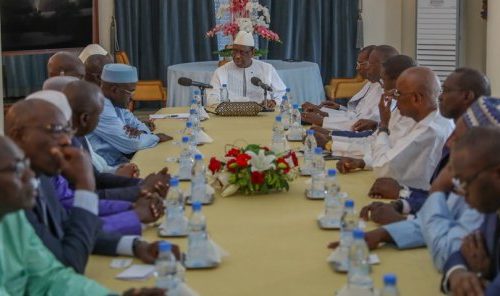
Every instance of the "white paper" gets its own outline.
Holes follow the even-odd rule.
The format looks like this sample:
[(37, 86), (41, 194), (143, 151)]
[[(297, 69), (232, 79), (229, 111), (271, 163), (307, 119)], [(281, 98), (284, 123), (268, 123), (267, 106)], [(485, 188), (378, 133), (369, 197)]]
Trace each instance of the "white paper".
[(120, 269), (125, 268), (131, 265), (133, 261), (132, 259), (113, 259), (110, 264), (110, 267), (114, 269)]
[(155, 271), (155, 267), (152, 265), (133, 265), (127, 269), (116, 276), (117, 279), (126, 280), (143, 280), (147, 279), (153, 275)]
[(214, 142), (214, 139), (212, 138), (206, 133), (202, 130), (200, 130), (197, 137), (197, 143), (200, 144), (205, 144)]
[(189, 113), (178, 113), (176, 114), (153, 114), (149, 115), (149, 118), (152, 119), (167, 119), (165, 118), (174, 119), (188, 119), (189, 117)]

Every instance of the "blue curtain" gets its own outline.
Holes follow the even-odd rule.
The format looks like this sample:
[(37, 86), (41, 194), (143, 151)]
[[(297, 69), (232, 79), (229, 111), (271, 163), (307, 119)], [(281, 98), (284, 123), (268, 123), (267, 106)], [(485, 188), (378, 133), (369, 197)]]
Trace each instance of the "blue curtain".
[(355, 67), (358, 50), (356, 48), (358, 8), (358, 0), (260, 0), (260, 3), (268, 7), (271, 15), (271, 29), (279, 34), (283, 43), (260, 41), (260, 48), (268, 48), (267, 59), (288, 59), (305, 60), (317, 63), (320, 67), (322, 76), (325, 84), (331, 77), (351, 77), (355, 75)]
[(205, 0), (115, 0), (115, 11), (117, 26), (118, 41), (120, 48), (128, 54), (131, 64), (137, 67), (141, 79), (160, 79), (167, 83), (167, 69), (169, 65), (183, 63), (217, 59), (212, 53), (217, 47), (215, 38), (206, 38), (205, 33), (215, 25), (214, 2)]
[(34, 55), (24, 55), (2, 56), (3, 72), (6, 83), (4, 87), (5, 92), (4, 97), (22, 97), (41, 89), (44, 81), (47, 79), (47, 62), (52, 54), (38, 54)]

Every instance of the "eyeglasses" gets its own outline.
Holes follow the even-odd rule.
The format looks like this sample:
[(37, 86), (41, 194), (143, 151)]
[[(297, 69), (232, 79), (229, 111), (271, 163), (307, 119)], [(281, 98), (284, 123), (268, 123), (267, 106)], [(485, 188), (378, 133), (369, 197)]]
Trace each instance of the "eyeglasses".
[(487, 166), (484, 168), (480, 170), (466, 180), (462, 180), (458, 177), (453, 177), (452, 179), (453, 191), (462, 195), (465, 195), (467, 191), (468, 186), (474, 182), (481, 174), (489, 171), (493, 169), (499, 165), (499, 163), (495, 163), (495, 164)]
[(456, 89), (444, 87), (441, 88), (441, 93), (445, 93), (456, 92), (464, 91), (461, 89)]
[(21, 177), (26, 170), (30, 167), (30, 159), (26, 157), (22, 159), (16, 159), (16, 160), (15, 164), (12, 164), (4, 168), (0, 169), (0, 172), (13, 172), (15, 173), (17, 177)]
[(54, 136), (59, 136), (64, 134), (69, 136), (70, 137), (71, 137), (75, 134), (76, 130), (74, 129), (70, 123), (66, 125), (54, 124), (50, 124), (39, 126), (26, 126), (23, 128), (35, 128), (43, 130), (48, 133)]
[(369, 62), (367, 61), (363, 62), (356, 62), (356, 66), (357, 68), (361, 68), (361, 66), (368, 66), (369, 64)]
[(119, 89), (129, 96), (131, 97), (135, 94), (135, 90), (131, 91), (123, 88), (121, 87), (119, 87)]

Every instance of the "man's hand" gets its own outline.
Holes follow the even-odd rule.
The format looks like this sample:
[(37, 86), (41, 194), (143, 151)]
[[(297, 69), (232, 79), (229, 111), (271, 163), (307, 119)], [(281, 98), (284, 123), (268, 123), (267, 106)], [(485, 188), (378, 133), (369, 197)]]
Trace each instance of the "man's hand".
[(319, 126), (322, 126), (323, 124), (323, 118), (326, 117), (319, 114), (318, 113), (306, 112), (307, 113), (302, 113), (301, 116), (302, 121)]
[(163, 199), (155, 191), (154, 193), (146, 191), (141, 191), (140, 195), (136, 202), (135, 202), (133, 206), (134, 210), (138, 217), (141, 222), (146, 224), (156, 222), (164, 213), (164, 208)]
[(405, 220), (405, 216), (400, 214), (394, 207), (392, 204), (388, 204), (377, 202), (371, 204), (362, 208), (360, 215), (366, 222), (370, 220), (374, 222), (379, 224), (384, 225), (400, 221)]
[(153, 119), (148, 119), (144, 121), (144, 124), (151, 130), (149, 131), (154, 131), (156, 128), (156, 126)]
[(379, 127), (388, 128), (388, 126), (391, 116), (391, 110), (392, 96), (385, 94), (383, 94), (380, 99), (378, 107), (379, 107), (380, 118), (380, 122)]
[(463, 269), (458, 269), (453, 271), (450, 275), (449, 280), (450, 290), (452, 295), (469, 296), (484, 295), (485, 283), (475, 274), (471, 272), (467, 271)]
[[(448, 163), (441, 171), (431, 184), (430, 192), (451, 192), (453, 189), (452, 177), (453, 177), (450, 164)], [(462, 192), (456, 192), (462, 196), (466, 193)]]
[(136, 164), (132, 163), (125, 163), (127, 164), (123, 164), (118, 167), (115, 172), (115, 175), (132, 178), (138, 178), (140, 174), (139, 168), (138, 168)]
[(95, 191), (96, 186), (93, 172), (92, 163), (89, 154), (83, 150), (68, 146), (60, 148), (54, 148), (50, 151), (60, 164), (61, 172), (68, 180), (74, 184), (76, 189)]
[(167, 291), (165, 289), (157, 288), (140, 288), (142, 289), (137, 288), (133, 288), (128, 290), (123, 293), (123, 296), (165, 296)]
[(161, 197), (165, 197), (168, 192), (169, 184), (170, 180), (170, 176), (167, 166), (157, 173), (150, 174), (144, 179), (141, 185), (141, 190), (158, 193)]
[[(143, 241), (139, 241), (136, 246), (134, 256), (139, 259), (143, 261), (144, 263), (151, 264), (155, 261), (158, 256), (159, 252), (159, 241), (157, 241), (150, 243)], [(178, 245), (172, 244), (172, 252), (178, 261), (180, 259), (180, 249)]]
[(312, 126), (310, 129), (315, 131), (315, 133), (319, 133), (330, 136), (332, 132), (332, 131), (329, 130), (318, 126)]
[(319, 106), (320, 108), (324, 107), (332, 109), (334, 109), (338, 110), (340, 107), (340, 105), (339, 104), (334, 102), (335, 101), (328, 100), (327, 101), (323, 101)]
[(276, 107), (276, 101), (272, 100), (271, 100), (266, 99), (261, 102), (261, 105), (265, 107), (265, 108), (272, 109)]
[(471, 271), (477, 273), (481, 273), (483, 276), (488, 277), (490, 272), (490, 258), (487, 251), (485, 247), (485, 242), (483, 237), (480, 231), (474, 231), (468, 235), (463, 239), (460, 251), (466, 262), (468, 266)]
[(338, 161), (336, 165), (337, 169), (340, 173), (345, 174), (357, 169), (362, 169), (366, 166), (364, 160), (347, 157), (343, 157)]
[(397, 181), (391, 178), (378, 178), (374, 183), (369, 191), (368, 195), (372, 198), (378, 199), (383, 198), (397, 200), (395, 199), (399, 199), (399, 193), (402, 188)]
[[(369, 249), (372, 250), (378, 248), (380, 243), (389, 243), (393, 242), (393, 241), (390, 235), (385, 229), (381, 228), (376, 229), (365, 233), (365, 240)], [(336, 241), (336, 242), (329, 243), (328, 248), (333, 249), (337, 248), (340, 244), (340, 242)]]
[(328, 135), (327, 135), (320, 133), (315, 133), (314, 136), (316, 140), (317, 144), (318, 147), (325, 148), (326, 143), (329, 141), (330, 141), (331, 137)]
[(169, 141), (173, 139), (172, 137), (167, 135), (163, 133), (156, 133), (158, 134), (154, 134), (159, 137), (159, 142), (164, 142)]
[(365, 119), (360, 119), (353, 124), (352, 129), (352, 130), (357, 132), (371, 130), (376, 130), (378, 125), (378, 122), (373, 120)]
[(301, 107), (302, 107), (302, 112), (315, 112), (313, 113), (319, 112), (321, 107), (318, 106), (309, 102), (304, 102), (306, 103), (303, 103)]
[(143, 132), (142, 131), (127, 125), (125, 125), (124, 128), (125, 131), (130, 138), (136, 138), (140, 136)]

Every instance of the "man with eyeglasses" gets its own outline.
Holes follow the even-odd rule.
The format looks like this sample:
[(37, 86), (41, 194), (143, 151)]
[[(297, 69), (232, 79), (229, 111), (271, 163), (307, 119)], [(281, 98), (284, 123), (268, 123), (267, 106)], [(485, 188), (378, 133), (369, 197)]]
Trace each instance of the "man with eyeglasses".
[[(467, 202), (471, 207), (484, 214), (484, 221), (478, 230), (472, 233), (464, 239), (460, 249), (451, 254), (445, 264), (442, 285), (443, 292), (455, 295), (481, 295), (492, 296), (500, 294), (500, 159), (500, 131), (499, 126), (487, 128), (473, 128), (461, 139), (455, 145), (451, 153), (450, 162), (450, 170), (455, 188), (463, 193)], [(445, 187), (451, 187), (449, 182)], [(496, 108), (500, 107), (497, 103)]]
[(90, 144), (95, 152), (103, 157), (109, 165), (114, 166), (129, 162), (130, 156), (139, 150), (154, 147), (160, 142), (171, 140), (173, 138), (163, 133), (153, 133), (148, 126), (136, 118), (127, 108), (134, 92), (138, 78), (136, 68), (128, 65), (120, 64), (108, 64), (104, 66), (101, 78), (102, 82), (101, 88), (105, 98), (104, 109), (100, 116), (99, 122), (96, 128), (88, 137)]
[(72, 76), (82, 80), (85, 75), (85, 69), (83, 64), (77, 56), (71, 53), (62, 51), (56, 53), (48, 59), (47, 69), (49, 77), (62, 76)]
[[(443, 271), (443, 266), (450, 254), (459, 249), (463, 238), (480, 225), (483, 220), (482, 215), (472, 208), (461, 195), (461, 190), (452, 190), (452, 178), (449, 167), (444, 167), (434, 181), (430, 189), (431, 193), (414, 219), (392, 223), (366, 233), (365, 239), (371, 249), (378, 248), (380, 243), (388, 243), (393, 244), (399, 249), (406, 249), (427, 246), (432, 257), (435, 266), (439, 271)], [(472, 104), (462, 117), (457, 121), (455, 130), (445, 144), (453, 150), (453, 144), (464, 136), (471, 128), (479, 126), (483, 127), (492, 126), (496, 128), (500, 128), (500, 99), (488, 97), (482, 97)], [(479, 142), (488, 139), (478, 139)], [(335, 243), (330, 247), (336, 247)]]
[[(273, 108), (281, 102), (281, 97), (286, 93), (286, 87), (273, 66), (267, 63), (254, 59), (255, 49), (255, 43), (253, 34), (245, 31), (239, 31), (232, 45), (232, 53), (233, 61), (227, 63), (215, 70), (210, 83), (214, 88), (207, 90), (207, 101), (209, 105), (217, 104), (221, 102), (220, 94), (224, 84), (227, 86), (230, 101), (253, 101), (266, 106), (266, 107)], [(264, 91), (261, 87), (253, 85), (250, 80), (255, 76), (272, 88), (272, 92), (268, 92), (268, 97), (264, 98)]]

